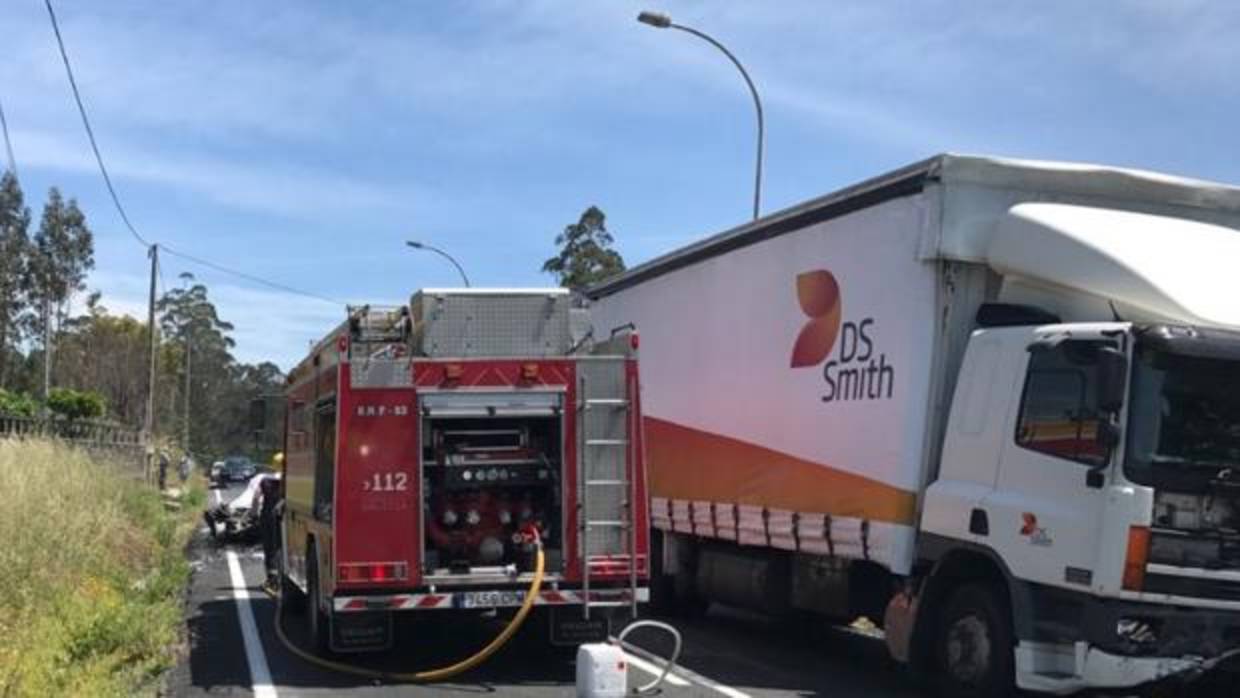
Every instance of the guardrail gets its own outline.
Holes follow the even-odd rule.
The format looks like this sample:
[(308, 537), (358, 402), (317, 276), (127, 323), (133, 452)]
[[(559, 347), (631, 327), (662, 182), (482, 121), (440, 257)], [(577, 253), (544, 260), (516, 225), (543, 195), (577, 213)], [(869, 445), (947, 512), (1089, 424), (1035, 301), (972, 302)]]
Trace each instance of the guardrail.
[(102, 456), (131, 476), (138, 479), (150, 478), (149, 468), (144, 451), (141, 431), (94, 420), (72, 420), (61, 418), (26, 417), (0, 414), (0, 439), (45, 438), (54, 439)]
[(141, 431), (123, 427), (109, 423), (90, 420), (72, 420), (57, 418), (41, 418), (0, 415), (0, 438), (27, 437), (53, 438), (92, 448), (127, 449), (142, 449)]

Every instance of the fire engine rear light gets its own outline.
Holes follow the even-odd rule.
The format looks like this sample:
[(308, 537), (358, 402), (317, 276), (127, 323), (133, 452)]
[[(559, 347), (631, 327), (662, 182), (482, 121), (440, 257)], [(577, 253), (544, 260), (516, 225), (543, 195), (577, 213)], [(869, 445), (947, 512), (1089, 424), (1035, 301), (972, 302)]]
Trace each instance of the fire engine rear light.
[(1125, 590), (1139, 591), (1143, 589), (1144, 580), (1150, 545), (1150, 532), (1149, 527), (1131, 526), (1129, 530), (1126, 555), (1122, 581), (1122, 586)]
[(521, 379), (523, 380), (532, 381), (537, 379), (539, 375), (539, 364), (527, 363), (521, 365)]
[(389, 563), (352, 563), (339, 565), (338, 581), (349, 583), (378, 583), (394, 581), (404, 581), (408, 579), (408, 569), (405, 562), (391, 562)]
[(447, 381), (452, 381), (459, 380), (463, 374), (463, 365), (454, 363), (445, 365), (444, 370), (444, 379)]
[(630, 334), (630, 343), (631, 349), (635, 351), (639, 349), (640, 342), (639, 339), (639, 334), (635, 331)]

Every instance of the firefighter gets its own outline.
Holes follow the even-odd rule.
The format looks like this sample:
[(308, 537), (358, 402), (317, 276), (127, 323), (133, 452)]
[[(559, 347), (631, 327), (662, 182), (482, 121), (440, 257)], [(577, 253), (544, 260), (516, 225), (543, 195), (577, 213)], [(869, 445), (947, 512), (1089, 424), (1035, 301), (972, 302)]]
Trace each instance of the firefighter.
[[(266, 577), (263, 587), (265, 591), (274, 596), (279, 590), (280, 559), (282, 543), (280, 527), (284, 506), (283, 480), (279, 473), (276, 477), (265, 478), (260, 484), (261, 501), (259, 519), (259, 525), (263, 548)], [(272, 459), (272, 467), (279, 472), (283, 463), (283, 453), (276, 453)]]

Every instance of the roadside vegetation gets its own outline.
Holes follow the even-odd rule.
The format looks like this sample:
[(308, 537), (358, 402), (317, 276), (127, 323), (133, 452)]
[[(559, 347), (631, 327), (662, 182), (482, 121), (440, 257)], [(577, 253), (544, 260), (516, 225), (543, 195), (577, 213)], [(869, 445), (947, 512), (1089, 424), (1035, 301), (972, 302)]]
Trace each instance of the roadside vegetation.
[(156, 694), (161, 673), (175, 662), (181, 635), (183, 594), (189, 571), (183, 550), (206, 496), (200, 484), (192, 486), (172, 503), (118, 464), (51, 441), (0, 440), (0, 654), (0, 696), (120, 696)]

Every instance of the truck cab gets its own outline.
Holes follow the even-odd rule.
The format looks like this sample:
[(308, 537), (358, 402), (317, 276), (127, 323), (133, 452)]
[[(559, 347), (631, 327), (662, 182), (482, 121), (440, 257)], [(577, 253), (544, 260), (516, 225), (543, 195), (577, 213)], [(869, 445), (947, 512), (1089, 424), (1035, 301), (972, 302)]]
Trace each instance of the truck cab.
[[(939, 477), (926, 491), (921, 522), (922, 551), (951, 550), (935, 562), (949, 568), (953, 559), (988, 566), (994, 578), (982, 586), (989, 599), (967, 585), (937, 599), (949, 609), (937, 621), (943, 657), (929, 658), (967, 687), (970, 678), (1010, 670), (1002, 661), (991, 666), (981, 647), (1007, 637), (1015, 646), (1011, 669), (1020, 687), (1062, 693), (1089, 686), (1127, 686), (1206, 668), (1205, 658), (1225, 657), (1240, 642), (1240, 469), (1240, 334), (1181, 325), (1121, 322), (1018, 325), (1038, 311), (1008, 309), (1011, 318), (973, 332), (959, 376), (943, 446)], [(1012, 627), (987, 629), (984, 610), (988, 600), (1011, 613)], [(976, 599), (953, 607), (953, 598), (963, 593)]]

